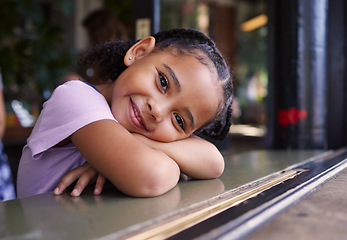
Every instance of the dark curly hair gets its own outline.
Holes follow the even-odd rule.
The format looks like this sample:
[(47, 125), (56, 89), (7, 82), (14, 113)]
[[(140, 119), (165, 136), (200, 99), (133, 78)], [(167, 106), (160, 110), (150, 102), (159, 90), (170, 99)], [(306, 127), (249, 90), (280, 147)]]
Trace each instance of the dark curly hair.
[[(154, 51), (167, 50), (176, 52), (179, 54), (190, 54), (196, 57), (202, 63), (209, 66), (213, 66), (217, 71), (219, 80), (224, 93), (223, 106), (212, 120), (196, 131), (195, 134), (217, 140), (221, 140), (225, 138), (229, 130), (231, 123), (233, 87), (232, 79), (229, 68), (215, 44), (209, 37), (199, 31), (191, 29), (171, 29), (173, 30), (163, 31), (152, 35), (156, 40)], [(124, 63), (124, 57), (129, 49), (135, 42), (112, 41), (101, 44), (85, 52), (79, 62), (81, 65), (90, 66), (96, 66), (99, 71), (99, 76), (101, 80), (105, 81), (110, 79), (114, 82), (118, 77), (127, 67)]]

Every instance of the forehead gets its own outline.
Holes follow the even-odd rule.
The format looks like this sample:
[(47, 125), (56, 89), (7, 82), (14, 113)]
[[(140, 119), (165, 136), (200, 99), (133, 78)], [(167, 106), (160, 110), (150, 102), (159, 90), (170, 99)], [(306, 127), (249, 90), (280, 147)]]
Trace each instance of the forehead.
[(215, 68), (213, 61), (207, 56), (208, 55), (201, 50), (197, 49), (189, 49), (191, 50), (185, 49), (179, 49), (173, 46), (168, 46), (170, 47), (162, 48), (164, 49), (156, 48), (152, 51), (154, 52), (158, 52), (162, 51), (165, 55), (165, 53), (169, 55), (169, 54), (180, 57), (187, 56), (193, 57), (201, 63), (209, 68), (211, 72), (216, 72), (217, 74), (216, 66)]
[[(198, 50), (189, 51), (185, 50), (180, 52), (174, 49), (167, 48), (163, 51), (159, 52), (165, 62), (174, 65), (178, 68), (189, 69), (191, 73), (197, 73), (193, 71), (202, 71), (208, 74), (210, 78), (216, 81), (213, 85), (218, 85), (218, 76), (216, 68), (212, 62), (205, 54)], [(186, 75), (188, 73), (181, 73)]]

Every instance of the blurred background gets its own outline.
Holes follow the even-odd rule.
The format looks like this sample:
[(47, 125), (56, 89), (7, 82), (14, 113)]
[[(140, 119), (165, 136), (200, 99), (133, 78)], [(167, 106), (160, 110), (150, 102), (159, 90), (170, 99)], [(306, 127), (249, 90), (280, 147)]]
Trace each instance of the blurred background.
[(214, 40), (229, 64), (233, 74), (235, 85), (235, 96), (233, 106), (233, 124), (226, 141), (214, 143), (225, 153), (231, 154), (263, 148), (284, 149), (337, 149), (347, 145), (347, 112), (346, 43), (347, 4), (342, 0), (84, 0), (0, 0), (0, 64), (6, 113), (5, 132), (3, 137), (4, 149), (9, 158), (14, 178), (21, 151), (41, 109), (42, 103), (49, 98), (54, 88), (68, 77), (75, 74), (91, 77), (95, 74), (92, 69), (81, 69), (76, 63), (82, 51), (98, 42), (117, 39), (130, 40), (138, 39), (158, 31), (174, 28), (194, 28), (206, 33)]

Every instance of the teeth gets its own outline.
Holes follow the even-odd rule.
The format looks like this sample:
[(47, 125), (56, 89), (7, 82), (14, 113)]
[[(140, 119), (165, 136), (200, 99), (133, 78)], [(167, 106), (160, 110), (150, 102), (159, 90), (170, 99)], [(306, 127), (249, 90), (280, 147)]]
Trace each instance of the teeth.
[(138, 111), (137, 113), (137, 109), (134, 105), (133, 107), (135, 114), (135, 116), (142, 125), (143, 125), (142, 120), (139, 116)]

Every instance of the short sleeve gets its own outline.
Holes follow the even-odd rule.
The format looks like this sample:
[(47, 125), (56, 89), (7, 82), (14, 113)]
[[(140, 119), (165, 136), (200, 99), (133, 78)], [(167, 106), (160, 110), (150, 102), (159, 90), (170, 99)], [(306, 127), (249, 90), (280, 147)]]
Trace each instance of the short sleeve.
[(96, 121), (107, 119), (116, 121), (113, 116), (109, 106), (105, 98), (97, 91), (92, 87), (80, 81), (76, 80), (77, 81), (70, 81), (56, 88), (49, 100), (44, 103), (43, 108), (31, 135), (28, 140), (28, 145), (32, 152), (33, 156), (43, 152), (65, 139), (84, 126)]

